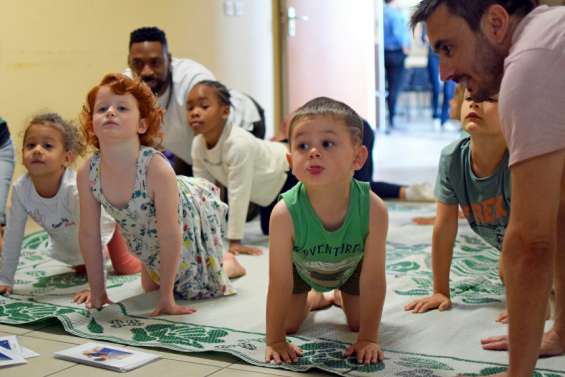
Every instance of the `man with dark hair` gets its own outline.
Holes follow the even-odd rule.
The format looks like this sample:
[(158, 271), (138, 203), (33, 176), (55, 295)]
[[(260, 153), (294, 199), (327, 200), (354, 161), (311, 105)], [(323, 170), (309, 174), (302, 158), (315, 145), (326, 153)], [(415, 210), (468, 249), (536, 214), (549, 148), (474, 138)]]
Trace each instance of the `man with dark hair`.
[[(166, 111), (163, 123), (164, 137), (163, 146), (175, 155), (175, 173), (192, 176), (192, 166), (191, 151), (194, 135), (192, 129), (188, 125), (186, 113), (186, 102), (190, 91), (194, 85), (201, 81), (208, 80), (215, 80), (214, 75), (204, 66), (190, 59), (178, 59), (171, 56), (165, 33), (157, 27), (142, 27), (131, 32), (130, 36), (127, 74), (141, 79), (149, 86), (158, 98), (160, 104)], [(230, 90), (232, 105), (229, 121), (251, 132), (258, 137), (263, 138), (265, 133), (264, 111), (251, 97), (234, 90)]]
[[(531, 376), (538, 356), (562, 355), (565, 351), (565, 76), (565, 7), (536, 7), (533, 0), (423, 0), (417, 7), (411, 22), (413, 26), (420, 22), (426, 22), (430, 42), (440, 56), (442, 80), (452, 79), (465, 84), (473, 100), (482, 101), (500, 91), (500, 111), (503, 133), (509, 148), (510, 158), (512, 199), (509, 223), (504, 240), (502, 256), (506, 272), (505, 278), (509, 316), (509, 336), (483, 339), (483, 349), (510, 349), (510, 365), (506, 376)], [(548, 298), (552, 283), (555, 287), (556, 298), (555, 321), (552, 329), (544, 334), (544, 323)]]

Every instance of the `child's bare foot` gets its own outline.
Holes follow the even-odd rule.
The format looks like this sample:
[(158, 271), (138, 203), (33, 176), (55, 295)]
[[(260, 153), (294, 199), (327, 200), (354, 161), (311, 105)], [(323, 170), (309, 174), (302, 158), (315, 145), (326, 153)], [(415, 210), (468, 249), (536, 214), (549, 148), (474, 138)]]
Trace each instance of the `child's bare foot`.
[(235, 255), (229, 252), (224, 254), (223, 265), (224, 270), (229, 279), (241, 277), (246, 274), (246, 270), (240, 263), (237, 259)]
[(310, 305), (311, 311), (322, 310), (326, 309), (330, 307), (334, 304), (334, 294), (335, 290), (330, 292), (322, 293), (316, 291), (312, 289), (308, 294), (307, 301)]

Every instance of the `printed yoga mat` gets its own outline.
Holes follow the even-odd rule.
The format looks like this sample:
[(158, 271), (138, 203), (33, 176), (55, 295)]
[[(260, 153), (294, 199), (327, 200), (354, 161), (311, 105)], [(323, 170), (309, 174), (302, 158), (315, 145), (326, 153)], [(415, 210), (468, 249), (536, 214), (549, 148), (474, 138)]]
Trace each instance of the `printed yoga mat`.
[[(260, 257), (241, 256), (240, 260), (247, 268), (249, 274), (233, 282), (239, 294), (222, 298), (184, 303), (196, 308), (197, 312), (191, 315), (153, 318), (147, 315), (156, 303), (157, 293), (143, 294), (139, 276), (115, 276), (109, 272), (107, 285), (110, 296), (117, 303), (98, 311), (89, 311), (71, 301), (72, 294), (86, 287), (85, 279), (73, 273), (69, 267), (49, 259), (42, 253), (48, 241), (45, 232), (30, 233), (25, 239), (15, 285), (15, 294), (8, 297), (0, 296), (0, 323), (17, 325), (56, 317), (68, 333), (81, 337), (137, 346), (160, 347), (183, 352), (225, 352), (253, 365), (301, 372), (316, 369), (343, 376), (406, 376), (424, 377), (464, 375), (471, 376), (486, 376), (506, 369), (507, 352), (482, 351), (479, 342), (482, 337), (506, 333), (507, 328), (494, 320), (503, 309), (504, 289), (498, 277), (498, 253), (472, 233), (464, 221), (460, 221), (451, 274), (451, 291), (454, 304), (452, 309), (442, 313), (435, 311), (417, 315), (403, 311), (404, 305), (414, 298), (431, 293), (431, 226), (418, 226), (411, 221), (413, 217), (433, 214), (434, 205), (392, 203), (388, 203), (390, 220), (387, 248), (387, 294), (379, 338), (385, 353), (385, 362), (367, 366), (357, 364), (354, 358), (343, 358), (343, 351), (357, 337), (347, 329), (343, 312), (337, 307), (312, 313), (305, 322), (299, 334), (288, 338), (305, 351), (298, 363), (278, 366), (264, 363), (265, 302), (268, 279), (268, 253)], [(539, 360), (536, 376), (545, 377), (565, 376), (565, 356)], [(249, 223), (247, 242), (267, 247), (267, 239), (258, 233), (258, 223)]]

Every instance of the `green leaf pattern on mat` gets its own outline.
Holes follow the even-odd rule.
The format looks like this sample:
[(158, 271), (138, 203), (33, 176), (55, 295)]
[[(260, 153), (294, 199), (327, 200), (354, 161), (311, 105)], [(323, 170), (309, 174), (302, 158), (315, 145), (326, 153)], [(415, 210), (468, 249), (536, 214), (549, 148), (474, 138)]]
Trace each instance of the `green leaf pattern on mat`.
[(2, 298), (0, 298), (0, 317), (4, 321), (10, 323), (27, 323), (42, 320), (42, 319), (67, 315), (71, 313), (80, 313), (87, 316), (86, 310), (75, 308), (60, 307), (52, 305), (32, 302), (16, 302), (4, 304)]
[(153, 324), (142, 328), (134, 328), (130, 330), (133, 334), (133, 339), (139, 342), (157, 342), (165, 344), (180, 344), (202, 349), (205, 347), (201, 343), (211, 344), (212, 343), (221, 343), (225, 342), (224, 338), (229, 333), (221, 329), (208, 329), (204, 326), (184, 325), (177, 325)]

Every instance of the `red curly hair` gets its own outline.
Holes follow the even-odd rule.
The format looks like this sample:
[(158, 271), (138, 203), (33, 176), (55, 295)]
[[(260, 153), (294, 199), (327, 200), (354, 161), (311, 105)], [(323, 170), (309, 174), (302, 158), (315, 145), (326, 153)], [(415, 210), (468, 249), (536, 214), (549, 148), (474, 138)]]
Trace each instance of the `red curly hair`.
[(106, 75), (97, 86), (91, 89), (87, 95), (86, 102), (83, 106), (80, 115), (80, 119), (86, 143), (98, 149), (100, 148), (99, 142), (94, 132), (92, 120), (96, 97), (100, 88), (106, 86), (110, 88), (112, 92), (118, 95), (123, 95), (128, 93), (134, 96), (138, 105), (141, 119), (145, 119), (147, 129), (145, 133), (139, 135), (141, 145), (158, 148), (161, 144), (163, 137), (163, 133), (161, 129), (161, 123), (164, 113), (152, 91), (146, 84), (139, 80), (133, 79), (123, 74), (117, 73), (112, 73)]

